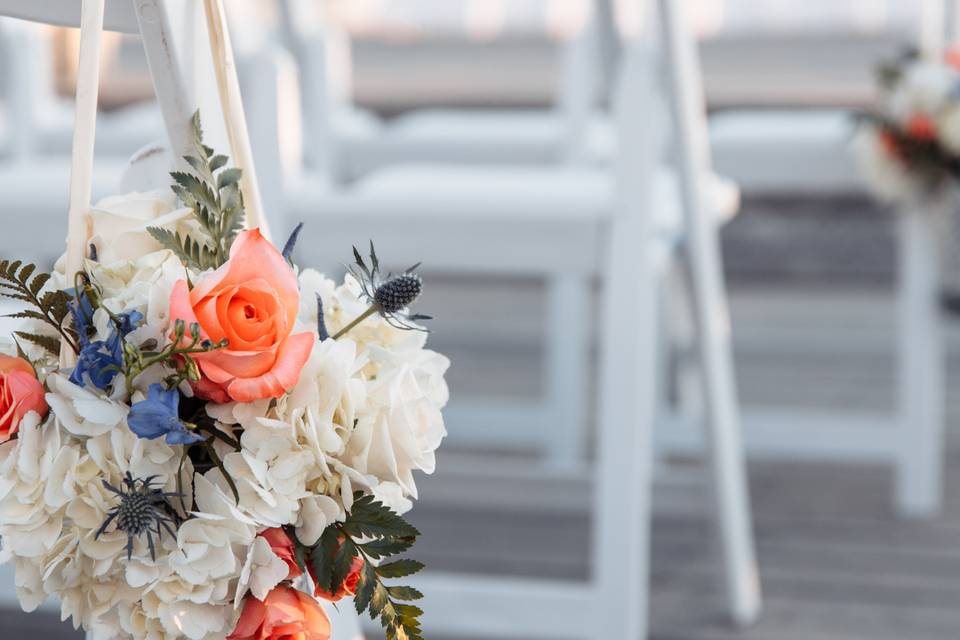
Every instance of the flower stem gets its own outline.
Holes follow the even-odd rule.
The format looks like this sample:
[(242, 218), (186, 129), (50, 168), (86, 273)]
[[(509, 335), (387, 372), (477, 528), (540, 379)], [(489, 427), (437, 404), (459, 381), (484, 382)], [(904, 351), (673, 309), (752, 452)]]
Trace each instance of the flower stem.
[(373, 303), (360, 315), (332, 336), (332, 339), (335, 340), (343, 336), (367, 318), (381, 310), (381, 306), (377, 303)]

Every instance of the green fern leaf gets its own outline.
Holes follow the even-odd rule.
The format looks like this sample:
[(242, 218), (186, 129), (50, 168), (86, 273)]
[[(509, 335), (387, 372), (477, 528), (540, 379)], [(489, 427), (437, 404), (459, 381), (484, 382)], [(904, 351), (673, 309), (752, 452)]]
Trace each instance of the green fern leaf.
[(44, 349), (53, 355), (59, 355), (60, 351), (60, 340), (51, 336), (42, 335), (21, 331), (16, 331), (15, 335)]

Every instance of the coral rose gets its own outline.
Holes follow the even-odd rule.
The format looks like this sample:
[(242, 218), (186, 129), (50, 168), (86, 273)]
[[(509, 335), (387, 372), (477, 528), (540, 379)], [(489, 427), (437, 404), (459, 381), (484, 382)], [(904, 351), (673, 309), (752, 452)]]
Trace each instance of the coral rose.
[(0, 442), (5, 442), (18, 432), (21, 420), (30, 411), (36, 411), (41, 418), (46, 415), (48, 408), (44, 395), (44, 388), (37, 379), (32, 366), (25, 359), (0, 354)]
[(292, 334), (299, 307), (299, 291), (296, 276), (278, 250), (255, 229), (240, 234), (233, 244), (229, 261), (204, 278), (191, 291), (183, 280), (177, 282), (171, 294), (170, 309), (171, 321), (182, 320), (188, 324), (199, 323), (202, 337), (216, 342), (227, 339), (227, 348), (194, 355), (204, 377), (196, 386), (197, 395), (215, 402), (249, 402), (260, 399), (280, 397), (297, 383), (301, 370), (309, 357), (316, 337), (310, 332)]
[(308, 595), (286, 585), (282, 585), (273, 589), (262, 602), (253, 597), (248, 597), (244, 603), (244, 608), (236, 627), (226, 640), (328, 640), (331, 635), (331, 627), (328, 617), (318, 602)]
[(302, 575), (302, 571), (297, 562), (294, 546), (287, 533), (281, 528), (276, 527), (265, 530), (258, 535), (265, 539), (270, 546), (272, 553), (285, 562), (289, 570), (286, 580), (291, 580)]

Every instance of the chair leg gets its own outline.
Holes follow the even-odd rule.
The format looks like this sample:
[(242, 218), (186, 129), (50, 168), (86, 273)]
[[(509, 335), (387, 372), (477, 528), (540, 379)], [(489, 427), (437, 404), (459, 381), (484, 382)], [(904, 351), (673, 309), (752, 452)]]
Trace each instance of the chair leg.
[(748, 487), (729, 331), (729, 319), (718, 258), (709, 261), (707, 255), (690, 260), (689, 285), (694, 304), (694, 320), (697, 336), (707, 449), (709, 455), (715, 501), (715, 515), (720, 541), (729, 611), (734, 624), (751, 625), (759, 615), (761, 607), (759, 575), (756, 561)]
[(895, 499), (897, 511), (904, 517), (930, 517), (938, 514), (942, 506), (944, 411), (944, 363), (938, 303), (937, 212), (932, 210), (912, 209), (901, 212), (899, 216), (899, 379), (899, 426), (902, 440), (898, 450)]
[(549, 419), (544, 429), (547, 464), (552, 468), (565, 471), (575, 469), (584, 463), (584, 439), (590, 344), (589, 314), (591, 293), (589, 277), (580, 273), (560, 273), (549, 277), (547, 285), (548, 289), (546, 353), (545, 359), (547, 387), (546, 393)]
[(649, 547), (651, 512), (652, 441), (651, 432), (655, 417), (657, 380), (656, 357), (659, 315), (654, 280), (645, 259), (627, 257), (637, 251), (635, 238), (644, 236), (633, 220), (618, 221), (632, 233), (613, 232), (609, 263), (603, 273), (610, 274), (604, 285), (604, 300), (600, 326), (600, 375), (598, 415), (594, 529), (592, 552), (596, 605), (591, 613), (592, 640), (642, 640), (647, 637), (649, 596)]

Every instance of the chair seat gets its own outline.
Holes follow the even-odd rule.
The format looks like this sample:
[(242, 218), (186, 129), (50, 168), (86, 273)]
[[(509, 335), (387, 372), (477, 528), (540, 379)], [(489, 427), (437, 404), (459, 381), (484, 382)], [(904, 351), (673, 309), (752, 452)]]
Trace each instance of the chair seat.
[(863, 189), (863, 184), (850, 143), (853, 129), (853, 113), (843, 109), (772, 109), (768, 110), (731, 110), (711, 116), (711, 144), (716, 168), (734, 178), (745, 190), (762, 193), (860, 193)]
[[(372, 173), (350, 189), (336, 190), (320, 181), (303, 180), (286, 191), (286, 212), (291, 221), (306, 221), (303, 245), (340, 260), (345, 246), (366, 243), (368, 238), (389, 245), (391, 254), (426, 257), (433, 267), (460, 271), (507, 272), (545, 272), (563, 268), (595, 272), (601, 255), (603, 238), (601, 226), (614, 208), (614, 188), (609, 172), (584, 168), (544, 168), (529, 166), (501, 166), (399, 165)], [(658, 242), (669, 245), (678, 240), (682, 217), (676, 174), (665, 168), (657, 173), (651, 205)], [(739, 205), (739, 192), (734, 184), (712, 174), (707, 181), (708, 197), (720, 225), (734, 215)]]
[[(23, 257), (32, 260), (53, 260), (63, 252), (68, 207), (70, 166), (69, 158), (50, 157), (23, 162), (0, 162), (0, 192), (3, 204), (0, 208), (0, 217), (4, 230), (0, 237), (0, 257)], [(114, 162), (97, 162), (94, 172), (92, 191), (93, 201), (116, 192), (127, 162), (118, 160)]]
[[(98, 114), (95, 145), (98, 157), (106, 156), (119, 157), (125, 160), (138, 149), (151, 142), (166, 139), (166, 134), (160, 113), (156, 104), (151, 103), (126, 107), (117, 111)], [(55, 105), (39, 118), (37, 134), (37, 150), (42, 154), (55, 154), (69, 155), (72, 146), (74, 107), (67, 101)]]
[[(343, 131), (341, 136), (347, 173), (352, 176), (360, 176), (376, 169), (398, 163), (523, 164), (544, 164), (560, 162), (563, 158), (567, 132), (563, 117), (556, 111), (541, 109), (418, 109), (383, 125), (378, 131), (359, 136)], [(597, 147), (607, 150), (610, 125), (599, 114), (588, 127), (586, 146), (588, 150)]]

